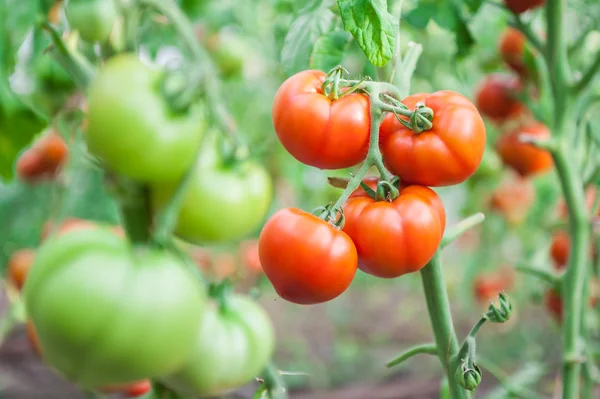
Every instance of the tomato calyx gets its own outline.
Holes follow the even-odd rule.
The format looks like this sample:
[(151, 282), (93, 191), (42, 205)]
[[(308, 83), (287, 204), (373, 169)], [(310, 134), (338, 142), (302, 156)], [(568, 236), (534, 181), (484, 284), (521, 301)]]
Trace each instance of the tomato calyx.
[(320, 206), (314, 209), (311, 213), (321, 219), (324, 220), (339, 230), (343, 229), (345, 222), (345, 217), (342, 209), (337, 207), (331, 203), (325, 206)]
[[(391, 202), (396, 199), (399, 195), (399, 191), (393, 182), (388, 181), (384, 180), (380, 180), (377, 184), (376, 196), (373, 198), (377, 201), (386, 201)], [(371, 189), (363, 182), (361, 182), (361, 187), (369, 194), (367, 189)]]
[(233, 291), (233, 287), (230, 281), (227, 278), (219, 282), (213, 282), (209, 284), (208, 289), (208, 296), (214, 299), (218, 303), (220, 311), (223, 312), (227, 311), (229, 308), (229, 299)]

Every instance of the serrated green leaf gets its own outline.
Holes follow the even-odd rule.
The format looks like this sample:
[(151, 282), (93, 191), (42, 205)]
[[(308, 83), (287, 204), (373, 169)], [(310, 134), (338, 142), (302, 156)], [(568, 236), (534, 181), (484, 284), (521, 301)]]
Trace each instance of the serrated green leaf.
[(382, 67), (393, 57), (397, 33), (399, 27), (398, 20), (387, 11), (387, 2), (384, 0), (337, 0), (345, 30), (351, 33), (371, 63), (378, 67)]
[(345, 51), (350, 39), (350, 35), (344, 31), (335, 31), (319, 38), (315, 44), (310, 60), (310, 68), (324, 71), (328, 71), (340, 64), (343, 59)]
[(437, 12), (437, 7), (435, 3), (426, 2), (422, 2), (415, 8), (403, 16), (403, 20), (409, 24), (419, 29), (424, 29)]
[(323, 8), (320, 8), (298, 17), (291, 26), (285, 38), (281, 56), (281, 60), (284, 71), (288, 76), (308, 68), (313, 50), (315, 44), (319, 38), (332, 29), (335, 15), (329, 9)]

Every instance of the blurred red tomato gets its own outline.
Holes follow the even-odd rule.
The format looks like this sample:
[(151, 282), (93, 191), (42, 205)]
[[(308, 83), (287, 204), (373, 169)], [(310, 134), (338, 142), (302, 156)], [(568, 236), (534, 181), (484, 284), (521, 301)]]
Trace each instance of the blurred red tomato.
[(503, 60), (505, 61), (507, 65), (521, 76), (527, 76), (527, 69), (524, 58), (526, 39), (523, 33), (516, 29), (509, 26), (503, 33), (499, 42), (499, 51)]
[(240, 247), (239, 248), (241, 261), (243, 265), (248, 272), (257, 274), (263, 272), (261, 263), (260, 262), (258, 247), (258, 240), (247, 240), (240, 243)]
[(521, 90), (521, 84), (518, 78), (512, 76), (500, 74), (492, 74), (485, 77), (478, 87), (475, 96), (476, 106), (481, 113), (491, 119), (495, 122), (500, 123), (510, 119), (516, 119), (524, 115), (527, 109), (519, 100), (514, 97), (515, 93)]
[(478, 302), (482, 303), (486, 303), (497, 298), (501, 292), (510, 291), (514, 285), (515, 275), (513, 267), (506, 266), (501, 268), (497, 271), (479, 274), (474, 280), (473, 285), (474, 295)]
[(529, 209), (535, 200), (535, 188), (530, 179), (522, 178), (515, 174), (510, 174), (492, 193), (490, 199), (490, 205), (491, 209), (497, 212), (505, 218), (508, 223), (515, 225), (523, 222)]

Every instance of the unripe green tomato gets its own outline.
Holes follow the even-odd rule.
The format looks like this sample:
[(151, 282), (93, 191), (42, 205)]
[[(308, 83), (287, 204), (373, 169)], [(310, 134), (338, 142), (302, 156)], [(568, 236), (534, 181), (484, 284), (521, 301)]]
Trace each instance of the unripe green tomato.
[(201, 104), (195, 104), (186, 111), (175, 113), (161, 93), (163, 75), (161, 70), (147, 67), (133, 54), (121, 54), (112, 58), (98, 71), (89, 88), (88, 102), (88, 128), (85, 137), (90, 151), (101, 158), (108, 167), (113, 171), (143, 182), (177, 181), (193, 163), (206, 128), (204, 108)]
[[(272, 195), (272, 181), (266, 170), (262, 165), (250, 160), (229, 164), (223, 160), (214, 145), (207, 140), (207, 144), (200, 155), (185, 193), (180, 209), (175, 233), (182, 239), (195, 243), (225, 241), (242, 237), (258, 227), (265, 217), (269, 207)], [(156, 212), (169, 201), (176, 189), (178, 182), (152, 185), (152, 203)]]
[(164, 379), (165, 384), (180, 393), (188, 395), (207, 396), (216, 396), (245, 385), (258, 375), (267, 365), (273, 353), (275, 337), (273, 325), (266, 312), (256, 303), (246, 296), (234, 295), (228, 298), (226, 309), (222, 309), (214, 302), (203, 316), (201, 327), (187, 364), (174, 374)]
[(69, 0), (66, 10), (66, 14), (67, 20), (71, 28), (78, 31), (82, 39), (90, 43), (99, 42), (106, 42), (109, 38), (114, 24), (118, 16), (117, 6), (114, 0)]
[(206, 46), (221, 71), (222, 75), (227, 78), (236, 76), (241, 73), (244, 63), (244, 56), (248, 50), (248, 45), (238, 34), (229, 32), (214, 34), (208, 37)]
[(196, 338), (205, 304), (204, 293), (196, 280), (177, 257), (160, 249), (142, 248), (131, 248), (128, 243), (110, 231), (101, 228), (73, 231), (50, 237), (39, 249), (24, 288), (24, 299), (27, 311), (38, 333), (44, 361), (82, 387), (90, 389), (163, 376), (181, 367), (189, 355), (189, 351)]

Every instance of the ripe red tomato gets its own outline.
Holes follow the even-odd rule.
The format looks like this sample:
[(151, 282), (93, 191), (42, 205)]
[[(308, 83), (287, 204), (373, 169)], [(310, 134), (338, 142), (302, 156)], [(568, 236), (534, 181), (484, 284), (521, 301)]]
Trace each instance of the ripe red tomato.
[(548, 311), (559, 324), (562, 322), (563, 314), (563, 308), (561, 294), (557, 291), (552, 289), (547, 291), (544, 297), (544, 304)]
[(52, 131), (43, 135), (27, 150), (19, 157), (16, 167), (17, 174), (22, 181), (33, 183), (43, 179), (54, 179), (59, 172), (61, 167), (65, 162), (68, 156), (68, 146), (60, 135)]
[[(556, 270), (563, 270), (567, 266), (568, 260), (570, 253), (570, 246), (571, 246), (569, 234), (563, 230), (559, 230), (553, 234), (551, 243), (550, 252), (551, 257)], [(590, 258), (593, 258), (595, 254), (595, 249), (593, 245), (590, 248), (590, 252), (589, 254)]]
[(409, 109), (414, 109), (417, 103), (423, 103), (434, 111), (433, 129), (417, 134), (400, 123), (393, 114), (388, 114), (380, 127), (380, 139), (383, 156), (388, 168), (405, 183), (433, 186), (445, 186), (461, 183), (471, 176), (477, 169), (482, 159), (486, 141), (486, 131), (484, 123), (477, 109), (465, 96), (449, 91), (439, 91), (432, 94), (420, 93), (411, 95), (402, 101)]
[(346, 220), (343, 231), (347, 233), (355, 243), (359, 259), (359, 268), (369, 274), (384, 278), (392, 278), (417, 271), (426, 265), (439, 247), (445, 227), (446, 218), (443, 204), (435, 192), (427, 187), (414, 185), (402, 189), (399, 196), (393, 201), (376, 201), (368, 197), (351, 197), (344, 206), (344, 213)]
[(481, 303), (496, 299), (501, 292), (508, 291), (513, 288), (515, 281), (515, 273), (513, 268), (509, 266), (504, 266), (499, 269), (492, 272), (482, 273), (475, 278), (473, 282), (473, 288), (476, 299)]
[(550, 137), (550, 132), (545, 125), (539, 122), (532, 122), (514, 130), (501, 135), (496, 144), (496, 149), (504, 164), (508, 165), (523, 177), (543, 173), (549, 171), (553, 166), (553, 161), (550, 153), (531, 144), (519, 142), (519, 138), (522, 133), (542, 139), (546, 139)]
[(527, 67), (524, 61), (524, 55), (526, 39), (523, 33), (516, 29), (509, 26), (502, 35), (499, 44), (499, 51), (503, 60), (507, 63), (506, 64), (521, 76), (525, 76), (527, 73)]
[(570, 251), (570, 238), (569, 234), (565, 231), (556, 231), (552, 237), (550, 252), (554, 265), (557, 270), (561, 270), (565, 268), (567, 264)]
[(265, 274), (281, 297), (291, 302), (299, 304), (314, 304), (328, 301), (337, 297), (348, 288), (354, 277), (357, 267), (357, 256), (356, 247), (348, 235), (329, 223), (311, 214), (295, 208), (288, 208), (277, 211), (265, 224), (259, 239), (259, 257)]
[(476, 105), (480, 112), (491, 119), (495, 122), (500, 123), (510, 118), (517, 118), (524, 114), (526, 110), (525, 106), (510, 94), (520, 90), (521, 85), (518, 79), (514, 77), (500, 74), (492, 74), (485, 77), (477, 89), (475, 96), (476, 98)]
[(36, 253), (34, 249), (23, 249), (13, 252), (8, 261), (8, 280), (19, 292), (23, 287), (30, 269), (34, 261)]
[(340, 169), (355, 165), (364, 159), (368, 151), (370, 119), (368, 96), (358, 93), (353, 93), (335, 100), (330, 99), (324, 95), (321, 86), (326, 76), (322, 71), (308, 70), (297, 73), (286, 80), (278, 90), (274, 98), (272, 118), (275, 130), (280, 141), (287, 151), (299, 161), (305, 164), (323, 169)]
[(492, 193), (490, 199), (490, 208), (504, 217), (508, 223), (515, 225), (523, 222), (529, 209), (535, 200), (535, 188), (530, 179), (519, 178), (521, 176), (508, 176)]
[(515, 13), (520, 14), (526, 11), (536, 8), (545, 4), (545, 0), (504, 0), (506, 7)]

